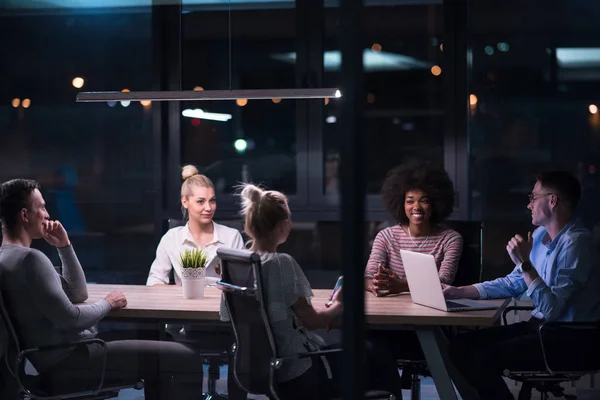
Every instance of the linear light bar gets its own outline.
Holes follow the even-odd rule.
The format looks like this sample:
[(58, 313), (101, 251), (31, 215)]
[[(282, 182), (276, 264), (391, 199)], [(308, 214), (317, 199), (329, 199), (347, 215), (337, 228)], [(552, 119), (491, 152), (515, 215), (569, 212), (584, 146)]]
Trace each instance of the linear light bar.
[(228, 121), (232, 118), (231, 114), (207, 112), (201, 109), (186, 109), (182, 111), (182, 115), (185, 117), (202, 119), (209, 120), (224, 122)]
[(283, 99), (307, 99), (338, 98), (342, 96), (340, 90), (336, 88), (295, 88), (291, 89), (258, 89), (236, 90), (214, 90), (192, 91), (148, 91), (126, 92), (82, 92), (77, 94), (76, 102), (98, 102), (121, 101), (140, 101), (144, 100), (157, 101), (182, 101), (209, 100), (268, 99), (276, 98)]

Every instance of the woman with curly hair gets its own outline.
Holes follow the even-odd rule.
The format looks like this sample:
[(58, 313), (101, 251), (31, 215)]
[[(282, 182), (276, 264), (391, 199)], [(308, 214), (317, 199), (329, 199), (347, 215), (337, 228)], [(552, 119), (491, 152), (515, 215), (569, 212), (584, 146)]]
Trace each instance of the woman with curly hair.
[[(441, 283), (449, 285), (453, 283), (462, 251), (463, 239), (459, 233), (439, 225), (452, 213), (454, 205), (454, 192), (453, 185), (446, 171), (428, 162), (411, 161), (390, 170), (382, 186), (382, 202), (398, 224), (380, 231), (375, 238), (365, 272), (365, 289), (377, 296), (382, 296), (409, 291), (400, 251), (401, 249), (434, 255)], [(391, 352), (396, 359), (419, 360), (425, 359), (418, 339), (414, 331), (369, 330), (368, 337), (371, 342)], [(402, 367), (402, 388), (411, 389), (412, 366), (408, 364)]]
[(439, 272), (440, 281), (444, 284), (453, 284), (462, 250), (463, 240), (460, 234), (439, 224), (452, 214), (454, 203), (454, 192), (453, 185), (446, 171), (428, 162), (412, 161), (394, 168), (388, 173), (382, 188), (382, 200), (385, 207), (398, 223), (397, 225), (381, 230), (375, 238), (365, 273), (365, 288), (377, 296), (405, 292), (409, 290), (400, 253), (401, 249), (434, 255)]

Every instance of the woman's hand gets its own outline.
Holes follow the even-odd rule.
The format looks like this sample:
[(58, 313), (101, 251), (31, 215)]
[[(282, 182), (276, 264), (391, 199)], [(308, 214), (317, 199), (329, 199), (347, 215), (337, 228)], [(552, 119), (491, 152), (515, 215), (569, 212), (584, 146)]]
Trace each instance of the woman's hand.
[(396, 294), (407, 290), (406, 280), (399, 277), (392, 269), (384, 268), (380, 262), (380, 264), (377, 273), (373, 276), (372, 283), (373, 290), (371, 291), (377, 296), (384, 296), (390, 294)]
[(325, 304), (326, 308), (330, 308), (343, 307), (342, 297), (342, 293), (343, 287), (340, 287), (333, 295), (331, 301), (330, 301)]
[(330, 331), (334, 325), (336, 326), (341, 324), (339, 324), (343, 311), (342, 292), (342, 288), (339, 288), (334, 294), (331, 301), (326, 303), (325, 307), (329, 309), (332, 314), (332, 320), (327, 323), (326, 328), (327, 331)]

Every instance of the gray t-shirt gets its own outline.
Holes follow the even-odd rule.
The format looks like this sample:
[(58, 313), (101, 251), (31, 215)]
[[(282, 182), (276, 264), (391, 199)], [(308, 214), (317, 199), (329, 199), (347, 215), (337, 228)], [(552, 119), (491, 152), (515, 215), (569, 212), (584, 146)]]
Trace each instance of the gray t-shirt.
[[(307, 330), (291, 308), (301, 297), (306, 298), (309, 304), (313, 295), (309, 282), (298, 264), (292, 256), (284, 253), (266, 253), (261, 255), (262, 271), (266, 286), (268, 302), (266, 307), (271, 323), (271, 328), (278, 351), (278, 355), (282, 357), (309, 351), (316, 351), (325, 345), (324, 340), (314, 333)], [(278, 373), (279, 381), (287, 381), (300, 376), (312, 366), (311, 358), (304, 359), (292, 359), (283, 363)], [(229, 321), (229, 314), (222, 296), (221, 309), (221, 320)]]
[[(93, 304), (85, 305), (73, 305), (86, 301), (88, 297), (85, 275), (71, 245), (58, 251), (62, 264), (62, 276), (57, 273), (48, 257), (38, 250), (14, 245), (2, 245), (0, 249), (0, 289), (6, 308), (16, 332), (22, 349), (67, 343), (94, 336), (90, 328), (110, 312), (112, 306), (104, 299)], [(39, 372), (43, 372), (68, 356), (74, 348), (68, 348), (33, 354), (29, 359)]]

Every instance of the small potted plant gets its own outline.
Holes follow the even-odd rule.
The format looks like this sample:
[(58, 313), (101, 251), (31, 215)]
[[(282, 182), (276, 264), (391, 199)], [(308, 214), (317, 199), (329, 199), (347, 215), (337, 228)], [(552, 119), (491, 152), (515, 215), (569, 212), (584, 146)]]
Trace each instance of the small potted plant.
[(206, 251), (202, 249), (197, 249), (189, 250), (189, 249), (180, 254), (180, 258), (182, 269), (182, 281), (184, 296), (185, 299), (204, 298), (205, 280), (205, 269), (207, 264), (208, 258)]

